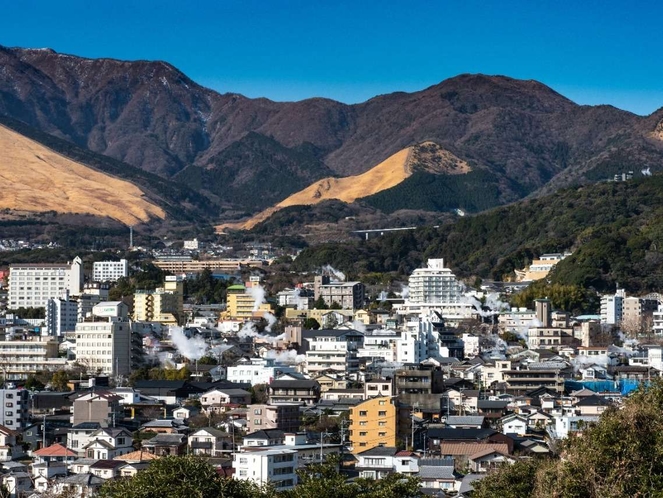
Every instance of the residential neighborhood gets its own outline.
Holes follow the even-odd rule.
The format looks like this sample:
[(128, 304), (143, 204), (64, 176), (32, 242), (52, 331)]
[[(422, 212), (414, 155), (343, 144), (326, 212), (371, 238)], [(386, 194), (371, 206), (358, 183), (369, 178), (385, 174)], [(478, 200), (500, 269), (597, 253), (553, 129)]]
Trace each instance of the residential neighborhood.
[[(382, 295), (371, 301), (369, 287), (361, 282), (345, 282), (334, 269), (322, 270), (322, 275), (270, 295), (267, 291), (269, 262), (239, 263), (227, 286), (227, 302), (196, 305), (183, 291), (199, 278), (211, 278), (214, 259), (178, 274), (164, 273), (159, 287), (112, 300), (113, 288), (137, 270), (124, 261), (87, 264), (80, 258), (59, 264), (11, 264), (5, 272), (6, 307), (0, 344), (5, 408), (0, 414), (0, 480), (12, 497), (41, 497), (69, 488), (77, 496), (93, 496), (105, 482), (137, 475), (161, 458), (195, 456), (205, 459), (227, 478), (248, 481), (280, 491), (297, 487), (300, 470), (333, 459), (346, 479), (365, 478), (379, 480), (395, 473), (418, 478), (423, 493), (432, 496), (471, 496), (472, 483), (502, 466), (555, 455), (561, 441), (579, 434), (612, 407), (618, 407), (640, 385), (662, 375), (663, 345), (657, 340), (663, 308), (659, 295), (627, 296), (623, 290), (602, 297), (600, 314), (576, 316), (553, 308), (551, 299), (535, 299), (533, 309), (511, 307), (491, 283), (469, 290), (440, 259), (431, 259), (409, 277), (409, 293)], [(646, 338), (625, 335), (622, 323), (652, 324)], [(42, 308), (44, 318), (29, 318), (27, 310)], [(230, 260), (218, 260), (218, 267), (232, 274)], [(178, 270), (185, 270), (186, 261), (178, 261)]]

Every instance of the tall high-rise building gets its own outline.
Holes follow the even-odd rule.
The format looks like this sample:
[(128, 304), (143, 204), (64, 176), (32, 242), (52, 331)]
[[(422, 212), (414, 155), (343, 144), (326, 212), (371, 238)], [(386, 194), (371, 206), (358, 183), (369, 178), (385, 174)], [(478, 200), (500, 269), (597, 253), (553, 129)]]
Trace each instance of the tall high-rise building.
[(458, 303), (461, 298), (461, 287), (452, 271), (448, 268), (444, 267), (444, 259), (429, 259), (426, 268), (419, 268), (414, 270), (409, 279), (409, 301), (412, 303), (425, 303), (429, 304), (446, 303)]
[(122, 375), (128, 375), (131, 371), (131, 324), (127, 318), (127, 306), (121, 302), (101, 302), (93, 308), (93, 321), (78, 323), (76, 327), (76, 357), (77, 361), (87, 366), (90, 371), (98, 371), (102, 374), (111, 376)]
[(101, 261), (93, 263), (93, 280), (97, 282), (114, 282), (123, 277), (127, 277), (129, 269), (127, 259), (122, 259), (119, 261)]
[(78, 313), (79, 305), (78, 301), (70, 300), (66, 294), (63, 298), (53, 298), (48, 300), (46, 308), (46, 323), (48, 335), (55, 336), (61, 336), (66, 332), (74, 331), (78, 320)]
[(15, 264), (10, 266), (9, 279), (9, 291), (8, 308), (13, 309), (34, 307), (32, 308), (46, 307), (49, 299), (62, 297), (68, 292), (72, 297), (80, 294), (83, 284), (83, 261), (77, 256), (71, 263), (63, 264)]

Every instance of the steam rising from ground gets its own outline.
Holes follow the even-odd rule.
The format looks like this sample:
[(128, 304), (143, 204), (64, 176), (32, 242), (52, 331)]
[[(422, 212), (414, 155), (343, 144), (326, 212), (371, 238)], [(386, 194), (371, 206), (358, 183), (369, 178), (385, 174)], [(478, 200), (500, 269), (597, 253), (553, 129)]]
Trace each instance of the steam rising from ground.
[(321, 269), (323, 273), (325, 273), (333, 275), (337, 280), (341, 281), (345, 281), (346, 277), (346, 275), (342, 272), (341, 271), (334, 268), (330, 265), (326, 265), (321, 268)]
[(650, 170), (650, 167), (646, 167), (648, 168), (641, 170), (641, 174), (644, 176), (652, 176), (652, 174)]
[(360, 320), (356, 320), (352, 322), (352, 324), (353, 328), (358, 331), (362, 333), (365, 333), (367, 329), (365, 324), (361, 321)]
[(195, 336), (189, 339), (184, 333), (182, 327), (171, 327), (170, 332), (171, 340), (173, 344), (182, 355), (192, 361), (198, 360), (203, 357), (207, 349), (207, 344), (203, 338), (199, 336)]
[(250, 322), (246, 322), (237, 334), (240, 339), (255, 338), (264, 340), (273, 344), (280, 340), (282, 340), (285, 338), (285, 334), (274, 336), (263, 334), (259, 332), (254, 323)]
[(266, 292), (262, 286), (258, 285), (254, 285), (248, 289), (250, 294), (254, 299), (254, 303), (253, 312), (257, 312), (262, 304), (266, 302), (265, 298)]
[(270, 350), (264, 353), (263, 357), (267, 359), (274, 359), (276, 362), (286, 364), (298, 364), (303, 362), (307, 359), (305, 355), (298, 355), (296, 350), (288, 350), (282, 351)]

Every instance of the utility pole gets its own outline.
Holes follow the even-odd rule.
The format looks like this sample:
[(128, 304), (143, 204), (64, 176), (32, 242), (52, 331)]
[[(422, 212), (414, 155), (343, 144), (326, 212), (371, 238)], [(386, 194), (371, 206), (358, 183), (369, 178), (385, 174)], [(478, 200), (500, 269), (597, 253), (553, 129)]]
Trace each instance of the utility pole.
[(42, 437), (42, 448), (45, 448), (46, 446), (46, 414), (45, 412), (43, 418)]
[(411, 410), (411, 434), (412, 448), (413, 452), (415, 449), (414, 432), (415, 434), (414, 414), (414, 405)]

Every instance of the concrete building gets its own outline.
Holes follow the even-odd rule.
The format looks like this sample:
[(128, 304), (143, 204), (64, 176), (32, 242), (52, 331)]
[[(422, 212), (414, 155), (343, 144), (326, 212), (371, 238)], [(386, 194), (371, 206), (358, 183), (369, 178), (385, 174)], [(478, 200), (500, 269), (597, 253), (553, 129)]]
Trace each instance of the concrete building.
[(293, 433), (299, 431), (300, 421), (300, 403), (281, 403), (272, 405), (262, 404), (258, 404), (248, 405), (247, 422), (246, 430), (249, 434), (259, 430), (270, 429), (279, 429), (284, 431)]
[(29, 402), (30, 404), (29, 392), (25, 389), (0, 389), (0, 398), (3, 403), (3, 408), (0, 412), (0, 425), (4, 426), (15, 431), (19, 431), (27, 427), (29, 418)]
[(59, 370), (65, 367), (67, 359), (58, 357), (58, 341), (51, 337), (38, 337), (30, 336), (23, 340), (10, 340), (0, 341), (0, 372), (6, 380), (23, 380), (38, 372)]
[(92, 312), (96, 312), (95, 321), (78, 323), (75, 330), (76, 342), (76, 360), (92, 371), (97, 371), (102, 374), (111, 376), (126, 375), (131, 374), (131, 358), (132, 336), (131, 325), (127, 318), (127, 306), (121, 302), (107, 302), (96, 305)]
[(10, 265), (9, 276), (9, 292), (8, 305), (9, 309), (26, 308), (46, 308), (49, 299), (62, 297), (67, 291), (72, 297), (80, 294), (83, 284), (83, 263), (80, 257), (76, 257), (73, 262), (65, 264), (16, 264)]
[(128, 262), (125, 258), (118, 261), (101, 261), (93, 263), (93, 280), (97, 282), (115, 282), (120, 278), (127, 277), (129, 270)]
[(78, 322), (84, 321), (87, 317), (91, 315), (92, 309), (95, 305), (103, 301), (107, 301), (109, 297), (109, 291), (110, 287), (108, 283), (93, 282), (89, 282), (84, 285), (83, 291), (79, 297), (78, 295)]
[(78, 320), (78, 315), (79, 303), (74, 300), (70, 300), (65, 296), (61, 298), (53, 298), (48, 300), (45, 313), (47, 334), (53, 336), (59, 337), (68, 332), (74, 331)]
[(184, 240), (183, 245), (183, 249), (186, 250), (191, 250), (196, 251), (200, 248), (200, 244), (197, 238), (195, 238), (191, 240)]
[(364, 335), (356, 330), (333, 329), (316, 331), (315, 336), (304, 339), (308, 342), (308, 349), (306, 353), (306, 370), (309, 375), (314, 375), (320, 371), (331, 370), (346, 374), (357, 372), (359, 368), (359, 362), (357, 352), (363, 345)]
[(362, 308), (364, 304), (365, 296), (365, 286), (360, 282), (345, 282), (331, 281), (330, 277), (322, 275), (314, 277), (314, 297), (316, 301), (320, 299), (324, 300), (325, 304), (330, 307), (335, 304), (340, 305), (341, 309), (352, 310)]
[(259, 451), (248, 451), (233, 454), (234, 479), (249, 480), (259, 485), (270, 483), (278, 491), (292, 488), (297, 484), (298, 452), (294, 450), (278, 448), (280, 449), (263, 449)]
[(601, 323), (604, 324), (614, 325), (620, 323), (623, 316), (623, 302), (626, 295), (624, 289), (617, 289), (617, 292), (613, 295), (605, 295), (601, 296), (601, 306), (600, 310), (601, 318)]
[(409, 279), (409, 295), (408, 300), (413, 303), (425, 303), (429, 304), (446, 303), (459, 303), (461, 296), (461, 289), (460, 285), (452, 271), (448, 268), (444, 267), (444, 259), (429, 259), (426, 268), (419, 268), (414, 270)]
[(367, 400), (355, 406), (350, 409), (350, 438), (352, 453), (359, 453), (377, 446), (396, 447), (397, 424), (396, 413), (393, 398), (379, 396)]
[(163, 270), (175, 274), (182, 274), (197, 273), (206, 269), (213, 270), (218, 270), (224, 272), (235, 273), (240, 271), (242, 267), (260, 267), (268, 265), (267, 261), (252, 259), (222, 259), (194, 260), (189, 256), (174, 257), (164, 258), (154, 261), (154, 265)]
[(242, 359), (234, 366), (228, 367), (227, 372), (227, 380), (235, 383), (250, 383), (251, 385), (262, 384), (268, 384), (279, 375), (285, 373), (292, 373), (297, 370), (292, 366), (277, 364), (274, 359), (258, 358), (252, 358), (250, 359)]
[(182, 323), (183, 318), (183, 278), (180, 276), (166, 276), (164, 286), (155, 290), (137, 290), (134, 295), (134, 320), (138, 321), (153, 322), (159, 322), (166, 325), (178, 325)]
[[(86, 424), (85, 428), (79, 428), (81, 431), (90, 428), (94, 430), (89, 431), (88, 439), (85, 443), (89, 442), (89, 436), (100, 427), (93, 427), (95, 423), (102, 427), (112, 427), (114, 421), (122, 420), (123, 414), (123, 408), (121, 404), (122, 397), (107, 391), (93, 391), (82, 394), (74, 400), (72, 410), (71, 422), (73, 426), (70, 435), (78, 430), (76, 426), (80, 424)], [(80, 451), (84, 445), (82, 445), (78, 448), (70, 445), (70, 447)]]

